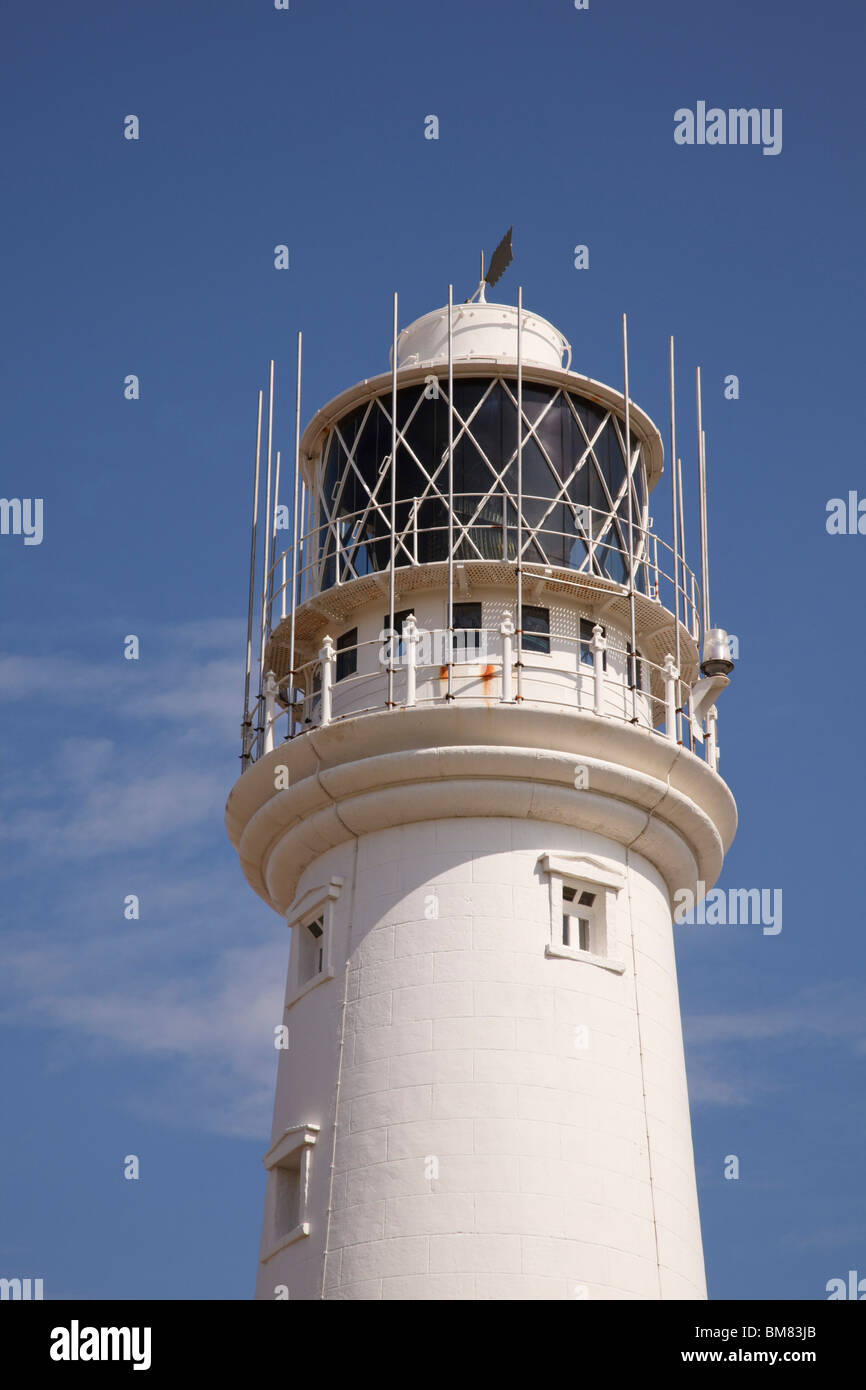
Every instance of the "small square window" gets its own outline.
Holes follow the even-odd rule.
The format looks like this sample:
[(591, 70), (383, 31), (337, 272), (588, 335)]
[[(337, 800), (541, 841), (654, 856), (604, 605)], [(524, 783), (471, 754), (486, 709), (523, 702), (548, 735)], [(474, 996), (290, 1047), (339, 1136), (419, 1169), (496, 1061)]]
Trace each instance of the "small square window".
[(285, 1131), (264, 1157), (263, 1161), (268, 1174), (268, 1190), (265, 1209), (270, 1213), (265, 1224), (270, 1238), (262, 1257), (267, 1261), (282, 1248), (309, 1235), (310, 1229), (308, 1194), (310, 1187), (312, 1154), (319, 1134), (319, 1125), (310, 1123), (292, 1126)]
[(588, 952), (591, 948), (591, 924), (588, 918), (563, 914), (562, 944), (567, 947), (571, 947)]
[[(590, 645), (595, 625), (595, 621), (581, 617), (580, 622), (579, 648), (580, 662), (594, 667), (594, 655)], [(602, 654), (602, 669), (607, 670), (607, 655), (605, 650)], [(605, 630), (602, 626), (600, 635), (605, 636)]]
[(482, 627), (482, 605), (477, 602), (463, 602), (453, 604), (453, 624), (454, 628), (453, 657), (454, 662), (469, 662), (482, 659), (480, 649), (483, 638)]
[(324, 918), (320, 917), (302, 926), (299, 935), (299, 983), (306, 983), (322, 972), (323, 968), (324, 942)]
[(622, 872), (591, 856), (570, 854), (554, 855), (542, 855), (539, 866), (548, 875), (551, 913), (549, 941), (545, 951), (547, 956), (586, 962), (622, 974), (626, 968), (623, 962), (613, 958), (616, 940), (616, 897), (626, 883)]
[(454, 626), (455, 630), (477, 630), (481, 628), (482, 616), (481, 604), (474, 602), (454, 603), (453, 608)]
[(395, 611), (393, 631), (390, 622), (390, 613), (385, 614), (382, 621), (382, 635), (381, 639), (384, 644), (384, 654), (383, 659), (386, 665), (389, 659), (388, 654), (392, 647), (392, 638), (397, 638), (390, 659), (394, 661), (401, 661), (404, 656), (404, 644), (402, 640), (402, 627), (409, 617), (414, 615), (414, 609), (399, 611)]
[(639, 690), (643, 690), (643, 659), (638, 648), (632, 657), (631, 643), (627, 641), (626, 646), (628, 659), (627, 664), (627, 682), (630, 688), (633, 684)]
[(357, 653), (358, 631), (356, 626), (337, 638), (336, 647), (337, 654), (336, 665), (336, 682), (341, 680), (357, 672)]
[(287, 915), (287, 923), (291, 931), (290, 965), (285, 1006), (288, 1010), (310, 990), (333, 978), (333, 956), (334, 906), (340, 896), (343, 879), (333, 875), (327, 883), (316, 887), (303, 894)]
[(563, 884), (562, 891), (562, 945), (589, 952), (603, 953), (603, 924), (598, 915), (592, 911), (599, 895), (594, 892)]
[(274, 1222), (274, 1235), (277, 1240), (290, 1235), (301, 1223), (300, 1199), (301, 1195), (301, 1149), (297, 1149), (282, 1162), (275, 1167)]
[(550, 653), (550, 636), (549, 609), (523, 605), (522, 610), (522, 632), (521, 650), (538, 653)]

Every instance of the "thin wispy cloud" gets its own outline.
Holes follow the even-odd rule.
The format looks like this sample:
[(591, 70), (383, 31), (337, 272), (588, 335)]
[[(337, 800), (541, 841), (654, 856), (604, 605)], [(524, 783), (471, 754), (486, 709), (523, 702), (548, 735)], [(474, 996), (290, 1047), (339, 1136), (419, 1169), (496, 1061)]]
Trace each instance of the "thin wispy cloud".
[(782, 1088), (784, 1076), (769, 1061), (781, 1052), (799, 1050), (805, 1045), (826, 1047), (851, 1057), (866, 1056), (866, 1023), (862, 1010), (862, 986), (849, 980), (822, 982), (797, 991), (787, 1000), (735, 1012), (684, 1017), (684, 1033), (687, 1049), (690, 1099), (700, 1105), (743, 1106), (759, 1103), (768, 1092)]
[[(239, 625), (216, 620), (161, 628), (151, 636), (141, 665), (117, 659), (92, 662), (61, 653), (51, 667), (51, 689), (60, 696), (58, 719), (44, 723), (42, 738), (7, 746), (7, 775), (0, 790), (6, 922), (0, 954), (0, 1021), (64, 1039), (51, 1066), (112, 1066), (126, 1058), (136, 1063), (123, 1101), (134, 1114), (195, 1131), (261, 1137), (269, 1130), (275, 1063), (273, 1027), (280, 1023), (289, 937), (277, 918), (251, 895), (224, 834), (225, 796), (235, 775), (240, 696)], [(33, 690), (46, 688), (44, 662), (9, 653), (0, 660), (0, 698), (11, 711), (20, 703), (31, 717)], [(142, 894), (140, 920), (124, 919), (125, 894)], [(62, 866), (63, 892), (43, 873), (46, 860)]]

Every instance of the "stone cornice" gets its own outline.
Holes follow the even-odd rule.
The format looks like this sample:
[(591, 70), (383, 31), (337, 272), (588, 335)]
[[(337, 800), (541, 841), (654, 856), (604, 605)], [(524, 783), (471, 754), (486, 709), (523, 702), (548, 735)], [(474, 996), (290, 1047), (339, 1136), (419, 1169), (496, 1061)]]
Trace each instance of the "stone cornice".
[[(462, 700), (459, 705), (402, 709), (349, 719), (315, 730), (277, 748), (252, 766), (233, 787), (226, 809), (227, 828), (251, 887), (280, 913), (287, 912), (303, 869), (324, 851), (357, 835), (404, 823), (459, 816), (496, 816), (561, 823), (603, 834), (645, 856), (660, 871), (671, 891), (715, 882), (736, 828), (736, 807), (727, 786), (697, 756), (647, 731), (587, 713)], [(288, 769), (289, 788), (275, 791), (275, 770), (281, 764)], [(584, 766), (586, 787), (575, 789), (575, 765)]]

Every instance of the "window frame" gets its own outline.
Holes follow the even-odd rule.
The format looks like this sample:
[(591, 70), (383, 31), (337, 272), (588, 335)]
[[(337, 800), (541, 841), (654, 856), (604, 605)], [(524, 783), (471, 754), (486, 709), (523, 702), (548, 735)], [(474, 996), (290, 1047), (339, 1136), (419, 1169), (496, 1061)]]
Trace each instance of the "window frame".
[[(626, 963), (619, 956), (620, 938), (618, 930), (618, 896), (626, 886), (626, 875), (591, 855), (556, 854), (546, 853), (539, 858), (539, 868), (548, 878), (550, 920), (549, 937), (544, 951), (547, 957), (580, 961), (620, 974), (625, 973)], [(563, 943), (563, 917), (570, 916), (577, 920), (578, 914), (564, 912), (563, 888), (573, 890), (578, 898), (583, 891), (594, 894), (596, 899), (587, 911), (589, 918), (589, 949)]]
[[(644, 693), (644, 667), (645, 659), (637, 646), (632, 654), (631, 641), (626, 640), (626, 683), (628, 688)], [(632, 677), (632, 664), (634, 660), (634, 669), (635, 683), (633, 688), (631, 683)]]
[[(390, 611), (383, 616), (381, 630), (382, 634), (381, 647), (386, 650), (391, 646), (390, 659), (383, 659), (382, 664), (387, 670), (389, 664), (394, 665), (402, 661), (405, 654), (405, 648), (402, 633), (404, 625), (410, 616), (415, 616), (415, 608), (394, 612), (394, 628), (390, 628)], [(395, 650), (391, 644), (397, 644)]]
[[(343, 888), (343, 878), (333, 875), (326, 884), (312, 888), (293, 904), (286, 918), (288, 928), (292, 934), (286, 998), (284, 1010), (289, 1011), (294, 1004), (311, 990), (335, 976), (332, 958), (334, 908)], [(322, 967), (311, 976), (301, 978), (302, 960), (301, 933), (317, 922), (321, 922), (322, 938), (320, 947)]]
[[(573, 922), (577, 923), (577, 939), (576, 948), (582, 951), (591, 952), (593, 945), (593, 927), (599, 911), (599, 893), (563, 881), (561, 887), (562, 903), (561, 944), (567, 947), (575, 948), (575, 944), (571, 939), (573, 928), (567, 924)], [(591, 900), (588, 904), (582, 901), (587, 897)], [(582, 945), (582, 939), (585, 935), (586, 945)]]
[[(537, 605), (524, 605), (522, 606), (521, 619), (520, 651), (529, 653), (533, 655), (550, 655), (551, 650), (550, 613), (550, 608)], [(528, 632), (525, 626), (527, 614), (545, 614), (546, 629), (532, 630)], [(527, 644), (527, 637), (537, 640), (546, 645), (535, 646)]]
[[(313, 1149), (320, 1131), (320, 1125), (312, 1123), (304, 1123), (286, 1129), (280, 1138), (263, 1157), (262, 1161), (267, 1173), (267, 1187), (266, 1191), (267, 1217), (265, 1228), (270, 1234), (270, 1238), (261, 1259), (266, 1262), (284, 1247), (310, 1235), (309, 1191)], [(284, 1232), (277, 1229), (280, 1200), (279, 1186), (282, 1173), (298, 1171), (297, 1222)]]
[[(468, 600), (453, 602), (454, 632), (474, 635), (471, 645), (467, 639), (461, 642), (453, 641), (451, 649), (453, 663), (458, 664), (466, 664), (477, 663), (482, 660), (480, 639), (484, 640), (483, 615), (483, 606), (480, 601)], [(478, 622), (466, 623), (457, 621), (458, 610), (471, 609), (477, 610)]]
[[(596, 619), (579, 616), (578, 625), (578, 656), (579, 664), (594, 668), (594, 656), (589, 646), (592, 639), (593, 630), (597, 623)], [(602, 670), (606, 672), (607, 668), (607, 653), (606, 648), (602, 653)], [(606, 638), (606, 627), (602, 624), (598, 624), (602, 630), (602, 638)], [(588, 629), (588, 636), (584, 636), (585, 629)]]
[(349, 629), (338, 637), (335, 645), (336, 655), (335, 684), (356, 674), (358, 665), (358, 626)]

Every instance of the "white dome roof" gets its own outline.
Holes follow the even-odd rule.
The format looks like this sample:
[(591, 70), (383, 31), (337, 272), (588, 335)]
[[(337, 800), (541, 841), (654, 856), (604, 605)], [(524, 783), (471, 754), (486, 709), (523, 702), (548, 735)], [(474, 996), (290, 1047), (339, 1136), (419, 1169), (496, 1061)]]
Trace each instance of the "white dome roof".
[[(517, 306), (476, 302), (453, 305), (452, 331), (453, 359), (458, 362), (475, 359), (517, 362)], [(401, 331), (397, 339), (398, 368), (425, 366), (448, 361), (448, 311), (446, 306), (420, 317)], [(523, 308), (521, 357), (524, 363), (556, 369), (569, 368), (572, 349), (563, 335), (548, 320)]]

